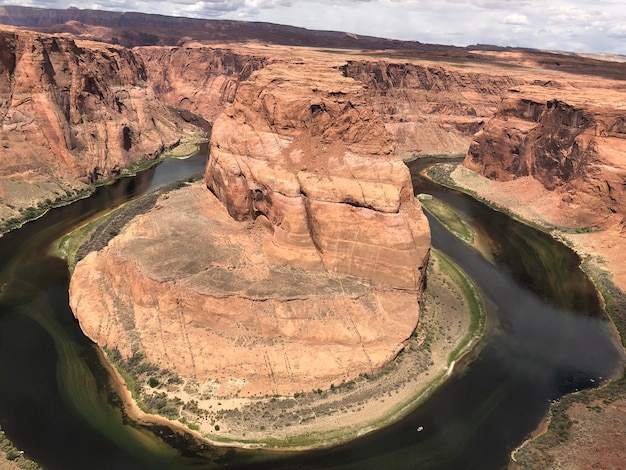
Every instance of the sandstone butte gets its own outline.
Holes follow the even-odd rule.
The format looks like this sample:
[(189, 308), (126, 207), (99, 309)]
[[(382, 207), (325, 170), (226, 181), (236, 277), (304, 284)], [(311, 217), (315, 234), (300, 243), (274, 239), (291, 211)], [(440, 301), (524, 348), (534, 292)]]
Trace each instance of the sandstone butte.
[(101, 252), (90, 254), (76, 266), (71, 285), (71, 306), (87, 335), (105, 347), (118, 349), (126, 356), (142, 350), (150, 362), (212, 386), (215, 395), (266, 396), (322, 388), (378, 370), (396, 356), (417, 326), (420, 296), (430, 245), (429, 225), (413, 193), (409, 171), (396, 154), (384, 126), (366, 102), (363, 85), (322, 63), (272, 64), (254, 73), (239, 86), (234, 103), (215, 121), (205, 179), (207, 185), (173, 193), (152, 213), (137, 218)]

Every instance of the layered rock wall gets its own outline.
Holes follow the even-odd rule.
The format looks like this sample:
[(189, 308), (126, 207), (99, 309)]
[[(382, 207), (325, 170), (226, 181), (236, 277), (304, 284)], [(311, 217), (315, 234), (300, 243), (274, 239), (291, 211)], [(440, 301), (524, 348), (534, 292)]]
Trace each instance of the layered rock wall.
[(76, 40), (64, 35), (52, 35), (14, 30), (1, 30), (0, 38), (0, 191), (3, 206), (0, 217), (47, 199), (52, 199), (90, 183), (116, 174), (142, 158), (154, 158), (164, 149), (177, 143), (182, 133), (189, 130), (184, 122), (158, 101), (146, 81), (146, 73), (142, 63), (130, 50), (117, 46)]
[(419, 290), (430, 241), (420, 206), (413, 197), (411, 179), (407, 168), (394, 154), (394, 145), (381, 122), (367, 102), (364, 86), (323, 65), (300, 64), (289, 67), (271, 65), (253, 75), (240, 87), (234, 104), (215, 123), (205, 181), (236, 220), (259, 220), (273, 233), (266, 249), (274, 261), (308, 269), (325, 269), (374, 280), (394, 287)]
[(222, 112), (225, 106), (233, 102), (239, 83), (248, 78), (253, 71), (261, 68), (269, 61), (264, 55), (233, 51), (228, 48), (211, 47), (198, 44), (189, 44), (177, 47), (140, 47), (133, 49), (143, 60), (149, 82), (160, 100), (170, 105), (190, 110), (211, 122)]
[(344, 75), (368, 85), (368, 93), (377, 113), (383, 120), (388, 131), (397, 144), (397, 151), (404, 159), (416, 154), (447, 154), (458, 155), (465, 154), (473, 135), (495, 111), (501, 99), (511, 87), (524, 81), (518, 77), (499, 73), (495, 70), (483, 71), (476, 67), (477, 71), (463, 71), (451, 64), (447, 65), (409, 62), (394, 62), (390, 60), (369, 61), (363, 60), (350, 60), (342, 67)]
[(618, 100), (624, 94), (617, 88), (612, 93), (616, 100), (612, 103), (603, 103), (600, 91), (597, 102), (582, 100), (571, 90), (559, 90), (551, 92), (533, 87), (524, 87), (501, 102), (495, 115), (486, 124), (483, 130), (476, 134), (467, 154), (464, 165), (494, 180), (503, 181), (529, 176), (537, 180), (547, 189), (562, 194), (564, 201), (582, 207), (602, 218), (617, 213), (626, 216), (626, 124), (623, 101)]

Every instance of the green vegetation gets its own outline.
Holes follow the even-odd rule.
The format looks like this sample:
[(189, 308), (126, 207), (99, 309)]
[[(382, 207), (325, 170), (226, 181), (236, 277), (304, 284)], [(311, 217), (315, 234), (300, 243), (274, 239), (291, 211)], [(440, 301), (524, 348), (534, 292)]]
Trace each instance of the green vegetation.
[(621, 337), (622, 345), (626, 347), (626, 294), (613, 283), (611, 274), (605, 270), (601, 268), (588, 257), (583, 261), (582, 266), (583, 270), (589, 275), (600, 293), (603, 300), (606, 313), (615, 325)]
[(432, 248), (431, 256), (435, 257), (443, 274), (449, 278), (461, 291), (469, 307), (470, 323), (467, 335), (463, 339), (449, 355), (449, 362), (457, 360), (470, 350), (476, 343), (484, 333), (486, 316), (483, 301), (481, 295), (469, 276), (455, 263), (440, 252)]
[(18, 450), (5, 435), (4, 431), (0, 430), (0, 468), (2, 468), (3, 453), (5, 459), (14, 463), (19, 468), (27, 470), (38, 470), (42, 468), (39, 465), (25, 456), (23, 452)]
[(452, 233), (463, 240), (469, 243), (474, 243), (475, 232), (454, 210), (441, 201), (426, 194), (418, 195), (418, 198), (424, 208), (435, 217)]
[[(192, 410), (194, 404), (184, 404), (179, 397), (171, 397), (163, 391), (156, 391), (171, 384), (181, 384), (181, 378), (168, 370), (163, 370), (148, 361), (143, 353), (137, 351), (129, 358), (124, 358), (118, 350), (105, 350), (108, 359), (115, 367), (123, 379), (133, 398), (143, 412), (160, 415), (172, 420), (180, 418), (182, 409)], [(155, 389), (152, 393), (145, 391)], [(194, 405), (197, 409), (197, 401)], [(148, 384), (148, 388), (143, 386)]]
[(89, 196), (93, 191), (94, 187), (87, 187), (82, 189), (67, 190), (62, 194), (56, 194), (56, 198), (52, 199), (48, 198), (40, 202), (35, 206), (27, 207), (19, 209), (20, 216), (12, 217), (0, 223), (0, 235), (20, 227), (27, 222), (38, 218), (45, 214), (50, 209), (66, 205), (76, 200)]

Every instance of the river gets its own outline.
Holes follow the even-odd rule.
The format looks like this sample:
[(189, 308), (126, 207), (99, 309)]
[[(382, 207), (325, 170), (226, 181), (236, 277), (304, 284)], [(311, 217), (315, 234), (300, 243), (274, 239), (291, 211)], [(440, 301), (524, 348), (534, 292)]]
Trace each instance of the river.
[(83, 335), (68, 306), (69, 273), (65, 262), (48, 254), (50, 245), (73, 227), (134, 197), (202, 171), (206, 160), (206, 147), (201, 153), (186, 160), (169, 160), (136, 176), (99, 188), (92, 197), (58, 209), (0, 238), (0, 426), (15, 444), (47, 469), (257, 468), (398, 469), (500, 469), (507, 465), (510, 452), (538, 425), (552, 400), (572, 391), (597, 385), (620, 368), (623, 360), (592, 286), (580, 270), (575, 254), (549, 237), (488, 208), (466, 196), (431, 184), (418, 177), (421, 162), (410, 163), (417, 192), (426, 192), (446, 202), (479, 232), (490, 249), (486, 258), (431, 219), (433, 245), (456, 261), (472, 278), (486, 299), (489, 330), (474, 352), (458, 365), (452, 377), (418, 409), (396, 424), (336, 448), (290, 454), (197, 446), (193, 440), (177, 436), (166, 427), (148, 429), (134, 424), (124, 417), (96, 347)]

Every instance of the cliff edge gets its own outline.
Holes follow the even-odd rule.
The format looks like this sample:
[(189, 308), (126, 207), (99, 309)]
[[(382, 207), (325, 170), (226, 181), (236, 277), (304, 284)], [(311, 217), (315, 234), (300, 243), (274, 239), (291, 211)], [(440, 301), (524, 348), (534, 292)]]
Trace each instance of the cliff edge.
[(184, 133), (201, 133), (157, 99), (152, 89), (146, 82), (146, 72), (142, 61), (130, 50), (119, 46), (75, 39), (67, 35), (49, 35), (2, 26), (0, 33), (0, 224), (10, 219), (23, 217), (29, 208), (52, 205), (56, 202), (69, 201), (90, 184), (118, 175), (139, 160), (156, 158), (163, 150), (176, 145)]

